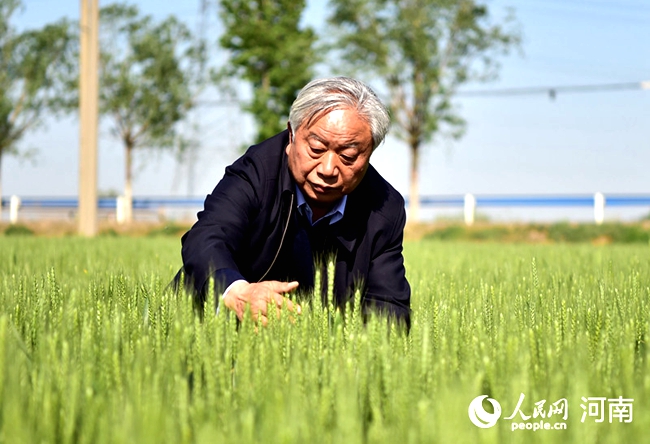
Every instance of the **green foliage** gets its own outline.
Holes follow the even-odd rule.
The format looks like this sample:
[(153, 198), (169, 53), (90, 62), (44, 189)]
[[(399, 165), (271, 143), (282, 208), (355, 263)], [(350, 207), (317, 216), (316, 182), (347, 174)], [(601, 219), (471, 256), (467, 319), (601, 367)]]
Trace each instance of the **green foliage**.
[(313, 48), (316, 38), (312, 29), (308, 27), (300, 27), (300, 20), (305, 7), (305, 0), (220, 0), (220, 14), (225, 30), (220, 39), (221, 46), (231, 52), (231, 57), (223, 74), (249, 82), (253, 89), (253, 99), (243, 108), (254, 116), (257, 126), (256, 141), (261, 141), (278, 133), (286, 128), (290, 107), (300, 89), (311, 80), (313, 73), (312, 67), (319, 60)]
[(492, 225), (483, 227), (474, 227), (470, 228), (463, 225), (450, 225), (431, 232), (425, 236), (429, 239), (433, 239), (450, 241), (457, 240), (488, 241), (501, 241), (508, 240), (513, 237), (513, 233), (516, 229), (500, 226), (496, 226)]
[(548, 230), (549, 238), (555, 241), (574, 242), (579, 242), (592, 241), (601, 238), (608, 241), (622, 243), (647, 243), (650, 239), (650, 230), (644, 230), (640, 225), (632, 225), (616, 224), (612, 223), (600, 225), (590, 224), (580, 224), (558, 223), (550, 226)]
[(16, 225), (11, 225), (4, 230), (3, 234), (6, 236), (30, 236), (34, 235), (34, 231), (25, 225), (15, 224)]
[[(270, 317), (269, 327), (258, 328), (246, 319), (240, 326), (225, 312), (199, 320), (187, 299), (165, 289), (178, 263), (178, 241), (164, 238), (46, 239), (0, 237), (0, 437), (4, 442), (186, 442), (348, 442), (458, 442), (503, 443), (644, 442), (650, 425), (650, 374), (647, 340), (650, 335), (650, 248), (626, 245), (597, 248), (587, 245), (531, 246), (426, 242), (405, 244), (407, 272), (413, 289), (413, 326), (409, 336), (401, 334), (378, 317), (363, 326), (357, 308), (342, 314), (320, 308), (318, 299), (295, 319)], [(522, 409), (531, 415), (535, 401), (567, 398), (570, 406), (567, 431), (510, 432), (511, 421), (502, 419), (513, 411), (521, 392), (526, 396)], [(581, 422), (581, 396), (634, 398), (634, 421), (630, 424)], [(494, 429), (480, 429), (469, 422), (466, 411), (471, 400), (484, 393), (500, 401), (504, 413)]]
[(21, 8), (22, 2), (18, 0), (0, 0), (0, 168), (3, 154), (20, 154), (19, 143), (27, 132), (36, 128), (43, 123), (43, 115), (46, 111), (57, 112), (68, 109), (70, 101), (69, 86), (74, 80), (74, 39), (70, 23), (66, 20), (61, 20), (56, 23), (46, 25), (40, 29), (29, 29), (18, 33), (11, 22), (12, 16)]
[(434, 231), (426, 236), (432, 239), (451, 240), (481, 240), (526, 242), (530, 241), (571, 242), (620, 243), (638, 243), (647, 244), (650, 240), (650, 230), (638, 224), (630, 224), (610, 223), (601, 225), (589, 224), (571, 224), (567, 222), (560, 222), (548, 225), (521, 225), (499, 226), (492, 225), (484, 226), (467, 227), (459, 225), (453, 225)]
[(119, 138), (125, 150), (125, 184), (124, 195), (126, 200), (125, 221), (132, 222), (132, 161), (133, 151), (139, 148), (162, 149), (175, 149), (178, 155), (193, 144), (179, 132), (179, 124), (194, 106), (196, 97), (206, 81), (207, 74), (204, 70), (205, 44), (196, 40), (186, 25), (173, 16), (157, 23), (151, 15), (141, 15), (137, 7), (123, 4), (112, 4), (100, 9), (100, 113), (113, 121), (113, 133)]
[(472, 0), (452, 1), (447, 0), (409, 1), (365, 0), (354, 1), (333, 0), (334, 10), (328, 22), (339, 30), (338, 49), (351, 66), (377, 74), (389, 89), (392, 114), (398, 126), (398, 134), (413, 147), (430, 140), (447, 125), (454, 136), (460, 136), (464, 123), (454, 110), (451, 100), (459, 85), (471, 80), (492, 78), (496, 73), (496, 55), (505, 52), (518, 41), (518, 35), (498, 24), (493, 24), (487, 6)]
[(100, 231), (99, 235), (103, 237), (118, 237), (119, 235), (119, 233), (113, 228), (110, 228)]
[(174, 223), (170, 223), (158, 228), (148, 231), (147, 235), (151, 237), (162, 236), (176, 236), (178, 237), (188, 230), (188, 226), (181, 225)]
[(195, 97), (202, 84), (203, 73), (197, 72), (197, 66), (201, 64), (205, 57), (203, 45), (195, 40), (187, 26), (173, 16), (157, 23), (150, 15), (141, 15), (137, 7), (120, 4), (112, 4), (101, 9), (100, 16), (101, 67), (100, 72), (100, 112), (113, 120), (115, 133), (127, 149), (143, 147), (156, 148), (177, 146), (178, 130), (177, 125), (193, 106)]
[(332, 0), (333, 10), (329, 22), (336, 31), (336, 67), (340, 67), (340, 60), (347, 62), (347, 66), (383, 83), (389, 94), (389, 104), (397, 136), (407, 142), (411, 150), (411, 172), (410, 213), (416, 221), (419, 195), (417, 188), (417, 175), (419, 148), (440, 133), (457, 138), (464, 133), (465, 122), (454, 107), (452, 100), (459, 86), (473, 80), (485, 80), (495, 77), (498, 70), (497, 58), (519, 42), (518, 33), (509, 28), (511, 17), (499, 25), (491, 18), (486, 5), (473, 0)]
[(619, 243), (650, 243), (650, 229), (646, 228), (639, 224), (630, 224), (610, 223), (601, 225), (589, 224), (571, 224), (566, 221), (547, 225), (534, 224), (530, 225), (510, 225), (506, 226), (490, 225), (483, 225), (468, 227), (461, 225), (450, 225), (433, 231), (425, 236), (430, 239), (447, 240), (510, 241), (525, 242), (533, 241), (537, 242), (542, 241), (580, 243), (580, 242)]
[(0, 0), (0, 154), (17, 152), (16, 144), (28, 130), (32, 129), (42, 122), (42, 114), (45, 110), (60, 111), (65, 100), (64, 87), (73, 75), (72, 70), (73, 55), (72, 50), (73, 35), (70, 31), (70, 23), (64, 20), (47, 25), (40, 29), (31, 29), (18, 33), (11, 24), (12, 15), (22, 6), (19, 0)]
[(463, 239), (466, 235), (466, 230), (462, 226), (458, 225), (451, 225), (435, 231), (427, 235), (428, 238), (436, 239), (441, 240), (456, 240)]

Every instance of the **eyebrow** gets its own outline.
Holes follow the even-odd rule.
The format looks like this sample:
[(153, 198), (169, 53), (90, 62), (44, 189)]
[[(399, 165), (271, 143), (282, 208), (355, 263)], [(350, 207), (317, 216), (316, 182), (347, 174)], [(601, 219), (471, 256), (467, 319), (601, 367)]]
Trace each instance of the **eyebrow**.
[[(318, 136), (317, 134), (310, 132), (307, 137), (307, 139), (314, 139), (327, 146), (330, 145), (328, 141)], [(356, 142), (352, 142), (345, 144), (341, 145), (341, 149), (354, 148), (360, 146), (360, 143)]]

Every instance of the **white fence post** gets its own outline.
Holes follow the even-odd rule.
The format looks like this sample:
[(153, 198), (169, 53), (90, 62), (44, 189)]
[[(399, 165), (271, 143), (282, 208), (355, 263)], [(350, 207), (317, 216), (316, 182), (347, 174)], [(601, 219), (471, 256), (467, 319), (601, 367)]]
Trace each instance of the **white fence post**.
[(475, 219), (476, 201), (475, 197), (471, 194), (467, 193), (464, 197), (464, 216), (465, 224), (469, 226), (473, 225)]
[(600, 226), (604, 221), (604, 215), (606, 200), (604, 196), (601, 192), (596, 192), (594, 196), (594, 211), (595, 223)]
[(118, 196), (116, 199), (116, 222), (120, 225), (122, 225), (125, 221), (125, 204), (126, 204), (124, 196)]
[(12, 195), (10, 199), (10, 224), (16, 224), (18, 220), (18, 215), (19, 209), (21, 205), (21, 200), (18, 196), (14, 195)]

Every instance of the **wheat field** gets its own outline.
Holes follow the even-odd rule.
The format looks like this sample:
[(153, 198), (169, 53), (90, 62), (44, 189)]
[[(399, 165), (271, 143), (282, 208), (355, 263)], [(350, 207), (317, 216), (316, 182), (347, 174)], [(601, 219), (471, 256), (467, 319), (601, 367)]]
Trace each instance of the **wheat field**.
[[(180, 264), (179, 239), (110, 237), (94, 239), (64, 238), (0, 237), (0, 443), (63, 443), (170, 442), (371, 443), (647, 442), (650, 425), (650, 378), (648, 342), (650, 335), (650, 248), (646, 245), (538, 245), (425, 241), (405, 243), (406, 272), (412, 287), (412, 327), (409, 335), (377, 316), (363, 323), (355, 304), (344, 315), (315, 301), (293, 319), (271, 317), (268, 327), (256, 327), (249, 319), (240, 325), (224, 311), (198, 318), (186, 296), (172, 293), (166, 287)], [(484, 428), (472, 423), (470, 402), (482, 395), (499, 404), (498, 411), (489, 400), (478, 401), (478, 415)]]

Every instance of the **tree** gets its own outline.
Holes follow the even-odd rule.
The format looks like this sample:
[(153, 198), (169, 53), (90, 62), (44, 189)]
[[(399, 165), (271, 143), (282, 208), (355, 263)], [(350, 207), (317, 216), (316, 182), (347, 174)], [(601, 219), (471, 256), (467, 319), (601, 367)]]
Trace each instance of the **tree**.
[(17, 32), (11, 24), (11, 19), (21, 6), (20, 0), (0, 0), (0, 200), (2, 195), (1, 167), (3, 155), (20, 155), (19, 143), (25, 134), (41, 125), (46, 112), (58, 112), (67, 109), (68, 100), (67, 87), (74, 77), (74, 39), (70, 29), (70, 23), (64, 20), (36, 29)]
[(155, 22), (150, 15), (141, 16), (137, 7), (115, 4), (100, 9), (100, 114), (113, 120), (113, 133), (121, 140), (125, 150), (125, 222), (132, 221), (132, 202), (133, 154), (136, 149), (146, 148), (163, 149), (179, 148), (187, 145), (178, 131), (178, 125), (192, 108), (203, 81), (203, 74), (196, 67), (201, 65), (205, 53), (203, 43), (195, 41), (187, 27), (172, 16), (160, 22)]
[(418, 165), (421, 147), (441, 133), (457, 138), (461, 137), (465, 128), (465, 122), (453, 106), (452, 99), (460, 85), (473, 80), (484, 81), (495, 77), (499, 67), (496, 58), (519, 43), (519, 33), (512, 29), (512, 16), (508, 16), (502, 24), (495, 24), (489, 15), (487, 6), (473, 0), (332, 0), (333, 12), (328, 21), (337, 29), (337, 49), (351, 68), (368, 71), (383, 81), (383, 86), (389, 94), (389, 108), (397, 128), (396, 135), (407, 142), (411, 151), (409, 206), (409, 221), (419, 221)]
[(231, 57), (228, 65), (224, 71), (224, 75), (243, 79), (250, 83), (253, 88), (253, 98), (243, 108), (252, 114), (257, 124), (256, 140), (261, 141), (285, 129), (290, 107), (300, 89), (312, 79), (312, 68), (318, 59), (313, 48), (316, 38), (314, 31), (309, 28), (300, 29), (300, 19), (305, 6), (305, 0), (220, 0), (220, 15), (226, 30), (220, 40), (222, 47), (231, 51)]

